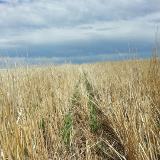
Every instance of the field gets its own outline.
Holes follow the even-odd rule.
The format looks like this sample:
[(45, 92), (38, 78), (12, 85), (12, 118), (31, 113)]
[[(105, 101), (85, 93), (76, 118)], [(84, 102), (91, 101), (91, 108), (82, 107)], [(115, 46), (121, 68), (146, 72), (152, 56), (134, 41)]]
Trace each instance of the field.
[(59, 66), (50, 65), (44, 66), (30, 66), (24, 67), (20, 65), (14, 68), (1, 69), (0, 72), (0, 133), (1, 159), (94, 159), (116, 159), (141, 160), (152, 159), (156, 160), (160, 159), (160, 68), (160, 59), (156, 58), (145, 60), (134, 60), (119, 62), (108, 62), (78, 65), (66, 64)]
[(1, 159), (97, 159), (148, 160), (156, 160), (160, 159), (160, 70), (160, 59), (156, 57), (151, 59), (145, 60), (131, 60), (119, 62), (106, 62), (77, 65), (71, 64), (39, 66), (34, 66), (30, 65), (26, 67), (19, 65), (14, 68), (9, 68), (6, 63), (6, 69), (0, 69), (0, 143)]

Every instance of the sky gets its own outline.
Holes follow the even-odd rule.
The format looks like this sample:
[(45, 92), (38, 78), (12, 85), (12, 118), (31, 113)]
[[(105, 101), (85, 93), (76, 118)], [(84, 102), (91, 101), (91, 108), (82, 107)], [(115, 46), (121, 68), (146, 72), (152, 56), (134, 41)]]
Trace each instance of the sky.
[[(160, 0), (83, 0), (0, 0), (0, 53), (3, 58), (11, 62), (21, 62), (26, 60), (27, 54), (31, 63), (40, 63), (45, 60), (49, 62), (60, 63), (68, 62), (75, 63), (89, 63), (101, 61), (116, 61), (124, 59), (130, 59), (132, 53), (137, 53), (139, 58), (149, 58), (155, 45), (155, 33), (156, 27), (160, 28)], [(158, 32), (157, 36), (158, 42), (160, 39), (160, 33)], [(0, 63), (2, 63), (2, 59), (0, 59)]]

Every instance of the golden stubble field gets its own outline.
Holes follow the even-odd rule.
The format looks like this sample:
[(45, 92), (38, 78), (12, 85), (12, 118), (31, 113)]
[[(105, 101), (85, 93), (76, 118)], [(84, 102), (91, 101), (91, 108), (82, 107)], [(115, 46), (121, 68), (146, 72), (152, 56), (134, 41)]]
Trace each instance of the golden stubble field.
[(68, 64), (57, 66), (53, 65), (41, 66), (32, 66), (24, 67), (20, 65), (17, 67), (0, 70), (0, 145), (1, 159), (97, 159), (148, 160), (152, 159), (156, 160), (160, 159), (160, 66), (160, 59), (156, 58), (146, 60), (134, 60), (119, 62), (108, 62), (78, 65)]

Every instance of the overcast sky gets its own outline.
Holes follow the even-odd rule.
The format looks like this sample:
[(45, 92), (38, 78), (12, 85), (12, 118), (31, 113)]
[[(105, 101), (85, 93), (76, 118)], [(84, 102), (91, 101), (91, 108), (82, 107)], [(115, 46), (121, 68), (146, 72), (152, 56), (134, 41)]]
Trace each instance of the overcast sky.
[[(116, 53), (116, 49), (123, 55), (124, 53), (129, 52), (129, 48), (138, 54), (140, 58), (149, 58), (155, 43), (155, 26), (160, 27), (160, 0), (0, 0), (0, 54), (4, 57), (9, 56), (12, 60), (21, 59), (25, 59), (26, 55), (26, 48), (27, 46), (28, 55), (32, 60), (39, 61), (41, 57), (46, 57), (46, 59), (54, 59), (54, 61), (59, 62), (70, 61), (74, 63), (93, 62), (105, 60), (121, 60), (120, 54)], [(158, 42), (160, 37), (158, 32)]]

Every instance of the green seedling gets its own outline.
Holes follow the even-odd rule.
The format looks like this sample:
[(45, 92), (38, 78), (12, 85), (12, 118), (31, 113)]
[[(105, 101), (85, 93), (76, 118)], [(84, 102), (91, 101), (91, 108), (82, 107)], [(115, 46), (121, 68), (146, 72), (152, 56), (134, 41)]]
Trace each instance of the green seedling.
[(103, 145), (103, 143), (100, 147), (98, 143), (96, 146), (98, 150), (98, 152), (101, 156), (104, 155)]
[(99, 128), (99, 124), (100, 123), (96, 122), (96, 110), (95, 106), (93, 102), (94, 96), (92, 92), (90, 90), (91, 86), (86, 76), (86, 73), (85, 75), (85, 79), (86, 89), (88, 94), (89, 102), (88, 103), (90, 111), (90, 122), (89, 122), (93, 129), (93, 130), (95, 134), (98, 130)]
[(90, 122), (90, 126), (91, 124), (94, 132), (94, 133), (98, 133), (97, 132), (99, 128), (99, 123), (97, 123), (95, 119), (92, 119)]
[(59, 152), (62, 152), (63, 150), (61, 146), (59, 149)]
[(43, 117), (40, 123), (40, 126), (43, 132), (45, 132), (45, 122)]
[(76, 100), (78, 96), (78, 90), (73, 94), (72, 103), (74, 106), (76, 104)]
[(62, 129), (62, 139), (66, 142), (68, 150), (70, 150), (70, 140), (71, 130), (72, 120), (71, 116), (71, 112), (69, 109), (69, 113), (66, 118), (64, 122), (64, 125)]

